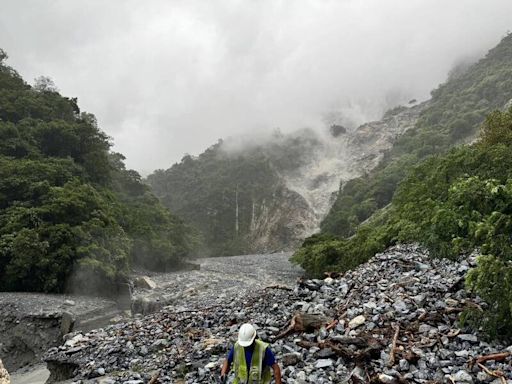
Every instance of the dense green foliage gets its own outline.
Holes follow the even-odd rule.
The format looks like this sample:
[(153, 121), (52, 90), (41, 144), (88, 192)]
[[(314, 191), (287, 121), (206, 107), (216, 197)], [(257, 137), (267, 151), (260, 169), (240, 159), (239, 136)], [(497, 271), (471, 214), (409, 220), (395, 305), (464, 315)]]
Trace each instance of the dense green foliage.
[(455, 145), (474, 139), (480, 125), (492, 110), (502, 108), (512, 97), (512, 35), (508, 35), (482, 59), (461, 73), (455, 73), (443, 84), (433, 91), (429, 105), (421, 114), (416, 126), (400, 137), (378, 167), (363, 177), (349, 181), (342, 187), (335, 203), (320, 227), (322, 232), (336, 236), (349, 236), (354, 233), (358, 225), (368, 218), (378, 209), (385, 207), (391, 200), (398, 184), (407, 174), (411, 168), (429, 155), (443, 153)]
[[(253, 252), (251, 235), (257, 236), (259, 225), (273, 215), (272, 210), (280, 208), (287, 192), (279, 172), (291, 172), (303, 165), (313, 148), (320, 144), (317, 137), (310, 132), (299, 132), (296, 136), (290, 135), (284, 136), (277, 131), (270, 142), (259, 145), (239, 145), (235, 147), (229, 143), (219, 142), (197, 157), (186, 156), (179, 162), (167, 170), (158, 170), (148, 177), (148, 182), (157, 196), (161, 198), (162, 202), (174, 212), (200, 230), (204, 240), (205, 248), (203, 252), (210, 255), (232, 255)], [(279, 234), (273, 234), (272, 238), (277, 238), (281, 245), (289, 243), (289, 235), (283, 222)]]
[(110, 140), (98, 127), (93, 115), (80, 112), (76, 100), (62, 97), (48, 78), (40, 78), (33, 87), (24, 82), (17, 72), (5, 64), (6, 54), (0, 50), (0, 290), (59, 292), (70, 290), (92, 293), (115, 293), (116, 284), (133, 264), (154, 268), (166, 268), (178, 265), (191, 248), (194, 238), (186, 226), (167, 211), (149, 191), (135, 171), (125, 170), (122, 155), (110, 153)]
[(482, 138), (478, 143), (453, 149), (443, 156), (433, 156), (414, 168), (398, 188), (389, 207), (361, 226), (352, 238), (340, 239), (325, 236), (308, 239), (294, 257), (312, 273), (318, 274), (327, 268), (346, 270), (367, 260), (376, 253), (397, 242), (418, 242), (428, 247), (434, 256), (453, 258), (479, 248), (482, 254), (478, 261), (478, 267), (469, 272), (467, 286), (475, 291), (490, 304), (481, 319), (494, 336), (512, 337), (512, 204), (512, 108), (505, 112), (496, 111), (489, 115), (482, 129)]

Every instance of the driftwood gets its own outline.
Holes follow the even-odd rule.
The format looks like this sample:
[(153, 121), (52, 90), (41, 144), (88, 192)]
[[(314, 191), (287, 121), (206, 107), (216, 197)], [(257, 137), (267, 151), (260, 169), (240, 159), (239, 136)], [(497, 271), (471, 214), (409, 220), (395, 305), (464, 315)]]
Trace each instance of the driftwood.
[(274, 338), (275, 340), (280, 339), (292, 333), (297, 332), (304, 332), (319, 329), (323, 326), (330, 323), (332, 321), (325, 316), (318, 314), (309, 314), (300, 312), (295, 314), (292, 318), (288, 327)]
[(392, 340), (392, 344), (390, 354), (389, 356), (388, 367), (392, 367), (395, 363), (395, 355), (397, 347), (397, 342), (400, 330), (400, 329), (399, 325), (395, 325), (395, 332)]
[(326, 331), (327, 331), (333, 328), (338, 324), (338, 320), (334, 319), (331, 323), (326, 326)]
[(487, 374), (492, 377), (494, 377), (499, 378), (502, 384), (506, 384), (508, 382), (507, 381), (504, 376), (504, 373), (500, 371), (492, 371), (490, 370), (482, 364), (481, 363), (477, 363), (478, 367), (479, 367)]
[[(308, 349), (312, 347), (317, 347), (321, 349), (329, 348), (338, 356), (339, 356), (346, 360), (354, 361), (357, 363), (377, 358), (380, 354), (380, 352), (383, 347), (381, 343), (376, 339), (372, 338), (365, 339), (365, 348), (356, 351), (338, 344), (333, 341), (315, 342), (311, 342), (303, 340), (297, 342), (297, 345)], [(362, 340), (358, 340), (360, 344)]]
[(512, 353), (508, 352), (500, 352), (502, 353), (497, 353), (486, 355), (480, 356), (473, 359), (469, 362), (469, 366), (472, 367), (476, 364), (480, 364), (490, 360), (501, 361), (505, 360), (508, 357), (512, 355)]

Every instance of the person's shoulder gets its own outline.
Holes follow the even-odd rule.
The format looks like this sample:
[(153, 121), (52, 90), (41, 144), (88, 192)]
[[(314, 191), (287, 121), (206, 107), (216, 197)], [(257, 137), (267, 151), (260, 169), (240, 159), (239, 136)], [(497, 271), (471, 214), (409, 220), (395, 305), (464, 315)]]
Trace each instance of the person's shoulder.
[(270, 345), (268, 343), (267, 346), (265, 350), (266, 353), (269, 354), (274, 355), (273, 351), (272, 350)]

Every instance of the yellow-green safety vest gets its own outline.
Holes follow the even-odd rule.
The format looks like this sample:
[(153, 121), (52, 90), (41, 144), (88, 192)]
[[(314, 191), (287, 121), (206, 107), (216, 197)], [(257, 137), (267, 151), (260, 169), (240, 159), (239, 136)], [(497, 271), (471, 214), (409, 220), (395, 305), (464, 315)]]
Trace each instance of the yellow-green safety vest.
[(269, 384), (271, 380), (271, 372), (270, 367), (266, 366), (263, 369), (263, 362), (268, 344), (256, 339), (249, 372), (248, 371), (245, 355), (244, 347), (241, 346), (236, 342), (234, 348), (233, 369), (235, 374), (235, 379), (233, 384)]

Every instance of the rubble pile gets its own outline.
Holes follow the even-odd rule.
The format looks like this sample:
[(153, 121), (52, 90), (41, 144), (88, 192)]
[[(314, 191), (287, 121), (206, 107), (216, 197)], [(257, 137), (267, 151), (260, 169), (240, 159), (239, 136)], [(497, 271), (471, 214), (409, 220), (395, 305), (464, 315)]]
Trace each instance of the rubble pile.
[(240, 300), (211, 299), (207, 306), (186, 309), (169, 306), (157, 313), (95, 331), (67, 335), (65, 345), (50, 350), (45, 357), (53, 379), (98, 380), (103, 383), (139, 384), (148, 382), (177, 383), (216, 383), (222, 361), (228, 349), (236, 339), (238, 328), (243, 322), (252, 322), (258, 328), (259, 338), (269, 342), (282, 367), (284, 383), (438, 383), (512, 383), (512, 347), (484, 341), (482, 336), (458, 325), (459, 314), (467, 308), (481, 308), (484, 304), (476, 297), (470, 297), (463, 287), (464, 274), (473, 266), (474, 258), (458, 262), (430, 258), (425, 251), (414, 245), (401, 245), (377, 255), (367, 263), (340, 277), (333, 275), (322, 280), (300, 280), (295, 287), (272, 285)]

